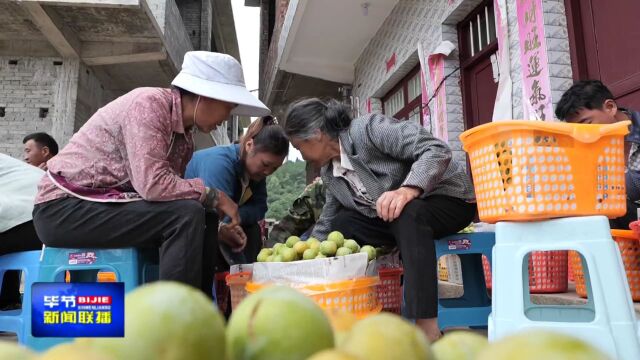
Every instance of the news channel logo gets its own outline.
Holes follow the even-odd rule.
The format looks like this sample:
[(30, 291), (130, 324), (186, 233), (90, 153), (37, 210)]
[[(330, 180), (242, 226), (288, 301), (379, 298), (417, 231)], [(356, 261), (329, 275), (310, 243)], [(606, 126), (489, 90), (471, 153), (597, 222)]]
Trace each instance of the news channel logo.
[(33, 283), (32, 288), (32, 336), (37, 337), (124, 337), (124, 282), (111, 282), (109, 283)]

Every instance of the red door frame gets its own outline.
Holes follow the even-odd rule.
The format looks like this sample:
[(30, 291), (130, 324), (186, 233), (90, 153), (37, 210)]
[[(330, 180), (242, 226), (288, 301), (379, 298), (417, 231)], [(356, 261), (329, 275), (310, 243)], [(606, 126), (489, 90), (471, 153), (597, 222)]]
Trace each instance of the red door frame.
[[(597, 56), (587, 56), (587, 54), (598, 54), (598, 48), (594, 41), (587, 41), (587, 39), (595, 39), (596, 35), (595, 33), (594, 14), (591, 2), (582, 0), (564, 0), (567, 19), (567, 23), (571, 60), (572, 71), (574, 80), (601, 79), (600, 68)], [(616, 98), (625, 96), (635, 91), (638, 91), (638, 74), (614, 84), (606, 84), (610, 89)]]
[(492, 3), (492, 0), (485, 0), (474, 9), (465, 19), (458, 23), (457, 28), (458, 38), (458, 42), (460, 50), (460, 59), (467, 59), (460, 62), (460, 75), (463, 111), (465, 130), (474, 127), (470, 120), (474, 117), (470, 85), (465, 79), (466, 75), (465, 70), (474, 66), (480, 61), (484, 61), (486, 57), (494, 53), (498, 50), (498, 44), (497, 40), (494, 41), (472, 57), (470, 55), (471, 51), (469, 42), (467, 41), (468, 29), (467, 24), (472, 18), (476, 17), (478, 13), (484, 10), (484, 7)]
[[(564, 0), (566, 16), (570, 51), (573, 80), (588, 79), (588, 60), (587, 53), (595, 53), (596, 49), (592, 48), (591, 43), (587, 44), (585, 40), (585, 35), (582, 30), (584, 28), (583, 24), (582, 7), (580, 4), (580, 0)], [(589, 13), (592, 7), (588, 6), (587, 5)], [(576, 44), (581, 44), (581, 46), (576, 46)], [(592, 33), (588, 35), (593, 35)]]

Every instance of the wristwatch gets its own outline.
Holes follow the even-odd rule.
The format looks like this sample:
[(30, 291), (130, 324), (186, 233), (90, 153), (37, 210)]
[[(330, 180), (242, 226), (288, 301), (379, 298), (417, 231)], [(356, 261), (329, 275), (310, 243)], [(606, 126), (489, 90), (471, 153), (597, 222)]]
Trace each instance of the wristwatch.
[(206, 187), (205, 190), (206, 195), (205, 199), (204, 204), (206, 208), (214, 210), (217, 206), (219, 201), (218, 190), (212, 188)]

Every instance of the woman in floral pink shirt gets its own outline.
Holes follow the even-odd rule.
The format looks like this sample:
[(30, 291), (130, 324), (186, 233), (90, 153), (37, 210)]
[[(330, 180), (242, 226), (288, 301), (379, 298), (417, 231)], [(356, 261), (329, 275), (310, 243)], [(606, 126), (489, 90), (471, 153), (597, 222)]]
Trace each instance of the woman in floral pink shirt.
[(229, 216), (239, 235), (234, 243), (227, 245), (240, 252), (245, 245), (246, 239), (240, 226), (237, 205), (222, 192), (206, 187), (201, 179), (184, 180), (183, 175), (194, 149), (192, 134), (195, 128), (206, 133), (211, 131), (231, 115), (265, 116), (270, 111), (246, 89), (240, 64), (229, 55), (200, 51), (186, 53), (182, 69), (172, 83), (174, 89), (156, 88), (138, 88), (122, 96), (98, 110), (55, 157), (48, 162), (48, 172), (39, 185), (33, 221), (40, 238), (46, 246), (87, 248), (158, 247), (160, 252), (160, 279), (184, 282), (210, 293), (213, 277), (213, 262), (217, 248), (217, 231), (208, 231), (205, 239), (205, 216)]

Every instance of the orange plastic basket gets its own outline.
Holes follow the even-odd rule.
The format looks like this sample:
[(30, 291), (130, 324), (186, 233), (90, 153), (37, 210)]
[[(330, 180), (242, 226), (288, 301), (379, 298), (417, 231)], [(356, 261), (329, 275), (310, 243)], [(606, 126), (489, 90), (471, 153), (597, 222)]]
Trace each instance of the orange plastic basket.
[(574, 266), (572, 261), (571, 260), (571, 251), (569, 252), (568, 263), (568, 281), (570, 282), (574, 282), (575, 284)]
[(238, 272), (240, 273), (230, 274), (226, 276), (226, 283), (229, 288), (231, 297), (231, 302), (232, 310), (236, 308), (239, 303), (247, 296), (246, 285), (251, 279), (252, 273), (248, 272)]
[(219, 272), (215, 274), (214, 279), (214, 283), (216, 296), (216, 300), (218, 307), (223, 314), (225, 314), (229, 305), (228, 301), (230, 297), (230, 290), (226, 283), (226, 278), (229, 274), (229, 272)]
[(482, 254), (482, 262), (485, 280), (487, 290), (491, 290), (492, 288), (492, 281), (491, 266), (486, 256)]
[(380, 282), (377, 291), (378, 302), (382, 305), (382, 310), (388, 312), (399, 314), (401, 313), (402, 299), (402, 288), (401, 279), (403, 272), (403, 268), (379, 268), (379, 274)]
[[(640, 301), (640, 243), (638, 237), (630, 230), (614, 230), (611, 231), (612, 236), (619, 248), (623, 262), (633, 301)], [(573, 268), (577, 294), (586, 299), (587, 294), (583, 270), (582, 269), (581, 257), (577, 251), (570, 251), (570, 258)]]
[(532, 252), (529, 258), (529, 281), (530, 293), (562, 293), (568, 290), (568, 251), (542, 251), (540, 252)]
[(464, 149), (469, 155), (476, 194), (480, 220), (490, 223), (501, 221), (526, 221), (559, 217), (594, 215), (605, 215), (611, 218), (619, 217), (626, 212), (624, 141), (624, 135), (628, 133), (629, 121), (606, 125), (576, 124), (555, 122), (521, 121), (514, 120), (488, 123), (468, 130), (460, 136)]
[[(530, 293), (562, 293), (567, 291), (568, 287), (568, 256), (567, 251), (536, 251), (531, 253), (528, 266), (529, 272), (529, 289)], [(482, 259), (487, 289), (492, 289), (492, 282), (491, 268), (489, 263), (484, 255)]]
[(587, 298), (587, 294), (584, 276), (581, 263), (581, 257), (577, 251), (569, 251), (569, 262), (571, 265), (572, 270), (574, 275), (573, 274), (576, 290), (576, 292), (580, 297)]
[[(291, 286), (311, 298), (322, 308), (329, 312), (337, 310), (345, 311), (351, 313), (360, 318), (382, 311), (382, 305), (378, 303), (377, 288), (379, 281), (379, 277), (364, 277), (355, 279), (323, 284), (295, 286)], [(246, 286), (247, 293), (253, 293), (258, 291), (266, 286), (271, 286), (268, 284), (260, 284), (248, 282)]]

